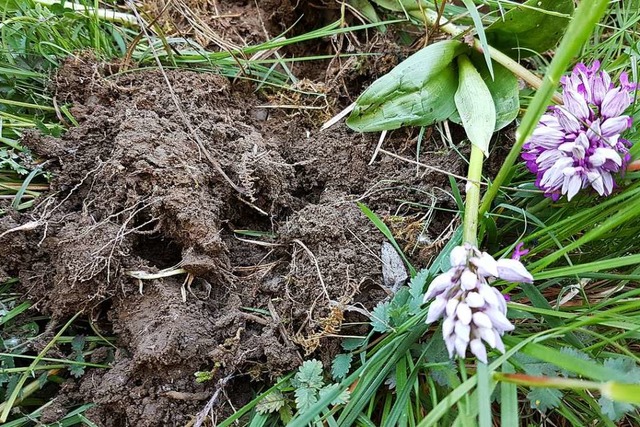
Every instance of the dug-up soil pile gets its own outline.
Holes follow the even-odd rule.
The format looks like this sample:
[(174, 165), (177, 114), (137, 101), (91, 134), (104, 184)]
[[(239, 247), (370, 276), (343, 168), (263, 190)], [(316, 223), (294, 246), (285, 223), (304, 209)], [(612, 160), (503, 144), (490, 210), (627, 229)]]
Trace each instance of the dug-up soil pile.
[[(317, 357), (328, 363), (339, 348), (339, 335), (362, 335), (366, 312), (389, 295), (383, 284), (380, 254), (383, 237), (354, 203), (360, 200), (385, 219), (419, 268), (436, 252), (435, 242), (453, 218), (428, 207), (455, 208), (446, 177), (382, 154), (369, 166), (378, 135), (360, 135), (341, 125), (320, 133), (320, 121), (301, 110), (264, 109), (265, 99), (255, 95), (253, 86), (212, 75), (167, 71), (173, 94), (160, 71), (117, 72), (117, 67), (98, 64), (84, 57), (69, 60), (54, 79), (56, 101), (73, 105), (71, 112), (79, 123), (60, 138), (30, 133), (23, 142), (52, 175), (50, 192), (39, 198), (32, 210), (0, 218), (0, 233), (29, 223), (29, 228), (4, 234), (0, 241), (0, 278), (19, 277), (22, 289), (40, 312), (52, 316), (58, 326), (82, 309), (82, 318), (93, 320), (103, 335), (116, 337), (115, 359), (111, 369), (89, 369), (79, 380), (69, 379), (58, 397), (68, 404), (91, 402), (98, 404), (86, 416), (106, 426), (186, 425), (209, 399), (219, 378), (234, 374), (225, 391), (231, 403), (242, 406), (260, 384), (298, 367), (304, 357)], [(424, 142), (420, 161), (456, 172), (462, 167), (456, 154), (432, 141)], [(384, 147), (404, 157), (415, 158), (415, 134), (398, 130)], [(168, 269), (178, 274), (150, 280), (134, 278)], [(211, 382), (196, 383), (195, 371), (213, 371)], [(224, 399), (216, 411), (230, 413)], [(223, 170), (237, 190), (219, 172)]]

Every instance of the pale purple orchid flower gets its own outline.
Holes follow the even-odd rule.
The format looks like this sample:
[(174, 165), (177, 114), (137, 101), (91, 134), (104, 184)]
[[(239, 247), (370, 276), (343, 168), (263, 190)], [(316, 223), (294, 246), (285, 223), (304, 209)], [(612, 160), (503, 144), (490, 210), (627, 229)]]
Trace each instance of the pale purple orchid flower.
[(637, 85), (629, 82), (626, 72), (620, 75), (620, 86), (615, 87), (607, 71), (599, 71), (600, 63), (596, 60), (590, 68), (581, 63), (576, 66), (571, 74), (562, 78), (561, 83), (563, 87), (563, 105), (550, 107), (549, 112), (543, 116), (533, 134), (523, 147), (523, 157), (529, 170), (537, 175), (536, 186), (544, 191), (546, 196), (556, 200), (566, 194), (569, 201), (582, 189), (591, 187), (601, 196), (610, 195), (615, 185), (613, 175), (625, 168), (630, 159), (629, 150), (630, 143), (621, 137), (622, 133), (631, 127), (632, 123), (631, 117), (622, 113), (631, 105)]
[(506, 316), (507, 309), (505, 297), (489, 283), (498, 278), (508, 281), (532, 283), (533, 278), (520, 261), (513, 259), (504, 259), (496, 260), (486, 252), (480, 252), (476, 247), (467, 243), (453, 249), (450, 255), (451, 268), (433, 279), (424, 297), (425, 302), (434, 298), (429, 308), (426, 323), (432, 323), (444, 317), (442, 330), (445, 343), (450, 357), (456, 355), (462, 358), (466, 357), (467, 347), (482, 363), (487, 363), (487, 345), (504, 353), (505, 349), (501, 338), (505, 332), (513, 330), (513, 326)]

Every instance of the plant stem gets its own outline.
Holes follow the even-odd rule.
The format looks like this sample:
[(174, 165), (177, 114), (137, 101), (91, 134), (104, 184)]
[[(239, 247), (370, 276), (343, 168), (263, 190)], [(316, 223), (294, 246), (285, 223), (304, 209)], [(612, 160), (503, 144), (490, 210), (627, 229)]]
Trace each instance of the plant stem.
[(471, 244), (477, 247), (477, 236), (480, 196), (480, 184), (482, 176), (482, 170), (484, 155), (481, 149), (474, 144), (472, 144), (466, 189), (465, 209), (463, 227), (463, 241)]

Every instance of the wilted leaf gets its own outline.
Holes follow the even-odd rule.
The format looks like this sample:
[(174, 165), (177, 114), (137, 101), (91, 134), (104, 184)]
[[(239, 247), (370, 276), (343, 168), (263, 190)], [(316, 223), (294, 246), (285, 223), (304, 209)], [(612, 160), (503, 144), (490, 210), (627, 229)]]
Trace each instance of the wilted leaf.
[(470, 48), (458, 41), (449, 40), (432, 44), (412, 55), (387, 74), (374, 82), (356, 101), (356, 105), (347, 122), (348, 126), (357, 131), (368, 132), (396, 129), (406, 125), (425, 126), (447, 119), (456, 109), (453, 96), (457, 88), (457, 74), (452, 62), (456, 57)]
[[(497, 131), (503, 128), (513, 121), (517, 117), (519, 110), (519, 89), (517, 79), (513, 73), (498, 63), (493, 63), (495, 79), (492, 79), (489, 71), (484, 60), (480, 54), (473, 52), (470, 56), (471, 61), (476, 67), (488, 89), (491, 94), (496, 114), (496, 124), (493, 131)], [(456, 123), (461, 124), (461, 120), (457, 110), (449, 119)]]
[(504, 15), (504, 19), (500, 18), (486, 29), (485, 33), (489, 44), (509, 55), (516, 57), (525, 57), (546, 51), (554, 47), (562, 36), (569, 22), (569, 18), (560, 15), (571, 15), (574, 10), (574, 0), (528, 0), (522, 5), (516, 6)]
[(459, 72), (459, 84), (458, 89), (455, 94), (455, 103), (463, 126), (469, 140), (487, 155), (489, 145), (496, 123), (496, 112), (491, 94), (481, 75), (465, 54), (458, 58)]

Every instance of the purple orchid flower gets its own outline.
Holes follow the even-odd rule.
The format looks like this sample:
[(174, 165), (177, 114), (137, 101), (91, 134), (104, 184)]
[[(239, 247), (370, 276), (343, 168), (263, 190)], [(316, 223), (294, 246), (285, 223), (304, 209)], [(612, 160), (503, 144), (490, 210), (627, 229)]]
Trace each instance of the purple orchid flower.
[(571, 74), (562, 78), (561, 83), (563, 90), (563, 105), (550, 107), (549, 112), (543, 115), (531, 138), (524, 144), (522, 156), (529, 170), (537, 175), (536, 186), (544, 191), (545, 195), (555, 200), (566, 194), (569, 201), (575, 196), (580, 189), (591, 187), (601, 196), (610, 195), (615, 185), (613, 175), (624, 168), (630, 160), (629, 150), (630, 142), (620, 137), (622, 133), (631, 127), (632, 118), (623, 114), (633, 101), (633, 94), (637, 87), (636, 83), (629, 83), (627, 73), (620, 74), (620, 86), (614, 86), (607, 71), (599, 71), (600, 63), (596, 60), (590, 68), (581, 63), (576, 66)]

